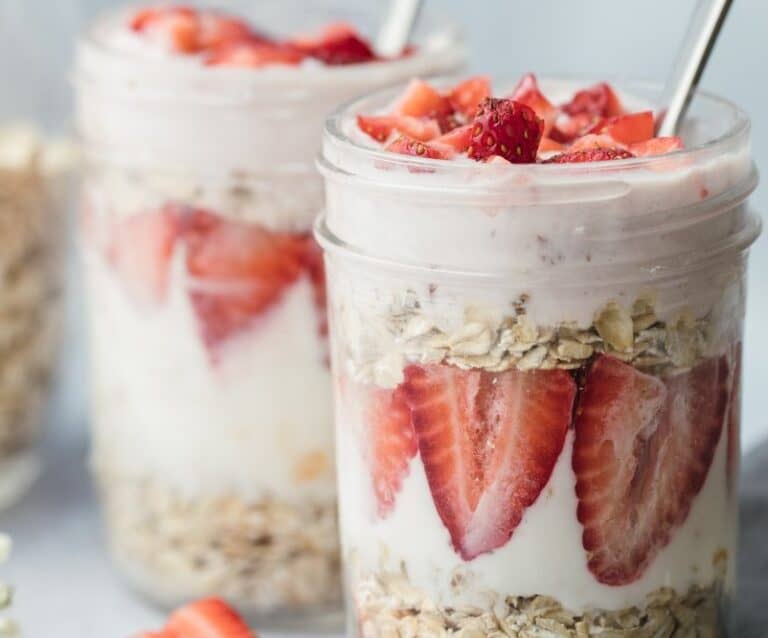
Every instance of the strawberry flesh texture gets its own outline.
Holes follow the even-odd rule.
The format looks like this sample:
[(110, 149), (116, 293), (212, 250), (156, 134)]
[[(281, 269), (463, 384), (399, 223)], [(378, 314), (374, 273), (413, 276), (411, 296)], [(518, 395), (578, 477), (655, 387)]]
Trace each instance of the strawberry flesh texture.
[(401, 133), (410, 138), (420, 141), (429, 141), (441, 135), (441, 130), (438, 123), (434, 121), (409, 116), (397, 115), (369, 116), (357, 115), (357, 121), (360, 129), (375, 140), (383, 143), (389, 139), (393, 132)]
[(385, 147), (386, 151), (394, 153), (432, 159), (449, 159), (452, 155), (452, 149), (448, 146), (442, 146), (428, 144), (408, 137), (404, 135), (400, 135)]
[(207, 598), (189, 604), (173, 612), (170, 617), (163, 634), (175, 638), (256, 638), (255, 634), (250, 630), (245, 622), (233, 608), (219, 598)]
[(368, 42), (361, 37), (351, 26), (345, 23), (335, 23), (327, 26), (317, 37), (307, 37), (294, 39), (290, 44), (301, 50), (306, 54), (328, 65), (344, 65), (371, 62), (378, 59)]
[(644, 157), (669, 153), (683, 149), (684, 145), (681, 138), (674, 136), (668, 137), (656, 137), (640, 143), (631, 144), (629, 150), (638, 157)]
[(434, 144), (439, 146), (441, 145), (450, 147), (454, 151), (460, 153), (466, 152), (471, 143), (472, 135), (472, 126), (468, 124), (457, 128), (434, 139)]
[(583, 545), (588, 555), (588, 567), (600, 583), (616, 586), (626, 585), (639, 579), (658, 552), (669, 543), (672, 531), (686, 520), (694, 498), (703, 486), (722, 430), (727, 402), (728, 365), (725, 358), (706, 360), (689, 371), (662, 381), (610, 356), (600, 354), (587, 372), (576, 415), (573, 468), (577, 478), (578, 518), (583, 527)]
[(195, 280), (190, 296), (194, 308), (200, 322), (203, 340), (211, 351), (230, 337), (248, 328), (254, 320), (279, 302), (285, 291), (301, 276), (305, 242), (301, 236), (290, 233), (274, 233), (255, 225), (224, 219), (203, 210), (196, 210), (185, 218), (183, 231), (187, 249), (187, 270)]
[(167, 206), (158, 212), (142, 213), (125, 218), (116, 224), (107, 245), (107, 258), (129, 295), (137, 302), (146, 305), (155, 305), (165, 298), (167, 291), (170, 262), (179, 232), (180, 212), (176, 207)]
[(380, 518), (386, 518), (393, 510), (396, 497), (402, 486), (402, 482), (407, 475), (410, 462), (417, 452), (416, 438), (411, 421), (410, 409), (407, 404), (403, 389), (399, 387), (393, 390), (373, 386), (361, 388), (364, 404), (364, 422), (367, 430), (365, 436), (370, 445), (370, 449), (367, 458), (377, 504), (377, 513)]
[(481, 76), (477, 76), (464, 81), (455, 86), (449, 93), (447, 98), (454, 111), (462, 114), (467, 120), (471, 120), (475, 115), (482, 101), (491, 96), (491, 86), (490, 81), (487, 77)]
[(256, 41), (225, 41), (210, 50), (205, 57), (205, 64), (212, 66), (246, 67), (255, 68), (276, 64), (294, 66), (299, 64), (304, 60), (305, 56), (301, 51), (285, 45)]
[(608, 135), (620, 143), (626, 145), (645, 142), (654, 136), (654, 117), (652, 111), (645, 111), (631, 114), (617, 116), (601, 121), (593, 132)]
[(534, 503), (549, 479), (563, 446), (570, 421), (576, 386), (571, 376), (565, 371), (541, 371), (521, 372), (514, 370), (498, 373), (476, 370), (465, 370), (442, 364), (425, 366), (412, 365), (406, 368), (403, 386), (430, 488), (437, 511), (450, 536), (453, 547), (465, 561), (503, 546), (509, 540), (527, 508)]
[(620, 101), (611, 87), (606, 83), (600, 83), (592, 87), (579, 91), (572, 97), (571, 101), (562, 106), (562, 110), (570, 116), (585, 115), (604, 118), (622, 115), (624, 111)]
[(467, 153), (469, 157), (478, 161), (497, 155), (513, 163), (535, 163), (539, 143), (542, 137), (544, 125), (531, 108), (525, 105), (506, 99), (488, 98), (482, 102), (472, 123), (472, 141)]
[(510, 99), (528, 106), (533, 109), (537, 116), (543, 120), (545, 124), (544, 133), (546, 137), (554, 124), (558, 111), (554, 105), (546, 98), (540, 90), (536, 78), (533, 74), (528, 73), (521, 80), (513, 92)]
[(622, 149), (612, 148), (595, 147), (595, 148), (566, 152), (553, 156), (542, 163), (575, 163), (607, 161), (633, 158), (635, 156), (630, 152)]

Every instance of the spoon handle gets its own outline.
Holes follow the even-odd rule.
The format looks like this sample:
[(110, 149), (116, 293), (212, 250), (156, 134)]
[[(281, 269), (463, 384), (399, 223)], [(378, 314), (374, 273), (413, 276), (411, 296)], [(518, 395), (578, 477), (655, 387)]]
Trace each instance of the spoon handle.
[(657, 117), (656, 134), (660, 136), (674, 135), (686, 112), (731, 5), (733, 0), (699, 0), (685, 39), (663, 93)]
[(423, 0), (391, 0), (387, 15), (378, 35), (376, 46), (376, 52), (383, 57), (394, 57), (400, 55), (407, 44), (423, 4)]

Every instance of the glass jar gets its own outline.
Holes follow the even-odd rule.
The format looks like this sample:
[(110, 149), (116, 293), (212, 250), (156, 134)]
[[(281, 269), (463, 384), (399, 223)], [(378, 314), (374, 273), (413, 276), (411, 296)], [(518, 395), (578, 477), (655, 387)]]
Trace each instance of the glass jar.
[[(321, 253), (310, 233), (313, 216), (322, 205), (322, 181), (314, 166), (323, 119), (339, 101), (412, 75), (456, 68), (464, 55), (452, 29), (425, 22), (413, 56), (369, 65), (247, 68), (205, 67), (185, 59), (140, 57), (110, 40), (110, 25), (128, 18), (124, 12), (105, 16), (80, 42), (76, 75), (78, 124), (87, 155), (80, 226), (89, 298), (93, 468), (103, 502), (110, 544), (119, 567), (138, 590), (165, 606), (210, 593), (223, 596), (245, 613), (281, 622), (337, 608), (340, 597), (330, 378), (326, 343), (325, 292)], [(260, 2), (247, 17), (274, 32), (297, 33), (333, 19), (346, 19), (364, 29), (374, 17), (335, 2), (307, 3)]]
[[(735, 584), (739, 434), (739, 380), (747, 250), (759, 231), (759, 221), (746, 202), (758, 179), (749, 153), (749, 124), (744, 114), (726, 101), (703, 93), (696, 98), (682, 134), (688, 150), (663, 156), (598, 163), (521, 165), (435, 160), (387, 153), (358, 142), (353, 115), (375, 112), (400, 92), (389, 91), (360, 99), (328, 119), (320, 165), (326, 179), (327, 209), (315, 232), (326, 253), (335, 397), (340, 518), (350, 636), (512, 635), (727, 636), (728, 602)], [(572, 94), (573, 82), (544, 81), (544, 94), (557, 98)], [(652, 102), (657, 93), (652, 87), (628, 84), (622, 94)]]

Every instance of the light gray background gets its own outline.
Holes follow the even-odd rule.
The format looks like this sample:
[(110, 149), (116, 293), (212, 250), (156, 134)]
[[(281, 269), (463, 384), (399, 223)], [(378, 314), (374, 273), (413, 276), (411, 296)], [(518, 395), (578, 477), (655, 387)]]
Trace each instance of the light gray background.
[[(15, 608), (28, 636), (35, 638), (104, 638), (125, 636), (137, 629), (158, 625), (161, 617), (125, 592), (112, 576), (101, 549), (101, 539), (84, 468), (86, 446), (80, 315), (75, 305), (55, 408), (54, 429), (47, 438), (45, 450), (48, 464), (45, 475), (24, 503), (0, 516), (0, 526), (12, 532), (18, 544), (12, 561), (0, 574), (17, 585), (19, 593)], [(431, 0), (435, 8), (442, 8), (465, 26), (472, 52), (472, 69), (512, 76), (530, 70), (540, 73), (575, 73), (663, 80), (683, 35), (695, 0), (474, 0)], [(19, 115), (34, 116), (51, 130), (65, 131), (70, 121), (68, 78), (73, 36), (98, 9), (117, 4), (106, 0), (0, 0), (0, 120)], [(736, 0), (702, 85), (740, 104), (754, 118), (754, 154), (759, 167), (768, 167), (768, 88), (765, 65), (768, 54), (768, 2), (764, 0)], [(751, 448), (768, 434), (768, 367), (765, 363), (768, 351), (768, 244), (761, 238), (752, 252), (749, 308), (746, 334), (744, 443)], [(768, 208), (768, 193), (762, 185), (751, 200), (759, 211)]]

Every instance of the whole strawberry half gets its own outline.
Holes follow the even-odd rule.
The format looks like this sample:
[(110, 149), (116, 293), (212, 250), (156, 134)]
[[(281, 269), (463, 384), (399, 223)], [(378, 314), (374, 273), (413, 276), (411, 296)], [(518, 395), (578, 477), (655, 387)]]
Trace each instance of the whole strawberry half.
[(572, 163), (595, 162), (627, 159), (635, 157), (631, 152), (618, 148), (608, 148), (597, 147), (574, 151), (569, 151), (553, 156), (542, 163)]
[(258, 225), (226, 219), (203, 210), (195, 210), (186, 217), (183, 224), (183, 236), (187, 250), (187, 269), (192, 278), (190, 298), (200, 323), (203, 340), (213, 352), (223, 341), (249, 327), (255, 319), (277, 304), (285, 292), (304, 272), (306, 244), (304, 236), (291, 233), (272, 232)]
[(443, 364), (424, 366), (412, 365), (406, 368), (403, 389), (410, 409), (419, 449), (435, 506), (456, 551), (466, 561), (503, 546), (509, 540), (528, 507), (534, 503), (547, 483), (562, 449), (570, 422), (576, 389), (574, 380), (567, 372), (558, 370), (521, 372), (514, 370), (496, 373), (478, 370), (464, 370)]
[(626, 585), (640, 578), (659, 551), (669, 543), (675, 529), (686, 520), (694, 499), (704, 484), (722, 431), (728, 399), (728, 365), (726, 357), (705, 360), (690, 370), (664, 380), (645, 374), (613, 357), (600, 354), (587, 372), (576, 414), (573, 468), (577, 478), (578, 518), (583, 527), (582, 543), (587, 553), (588, 568), (600, 583), (616, 586)]
[(408, 472), (410, 461), (418, 451), (409, 408), (402, 388), (386, 389), (374, 386), (358, 386), (357, 391), (363, 405), (363, 422), (365, 429), (363, 437), (367, 447), (365, 454), (371, 477), (379, 517), (384, 518), (393, 510), (396, 497)]
[(539, 144), (543, 134), (544, 123), (530, 107), (508, 99), (486, 98), (480, 105), (472, 122), (471, 144), (468, 150), (468, 157), (481, 161), (497, 155), (513, 163), (535, 163)]

